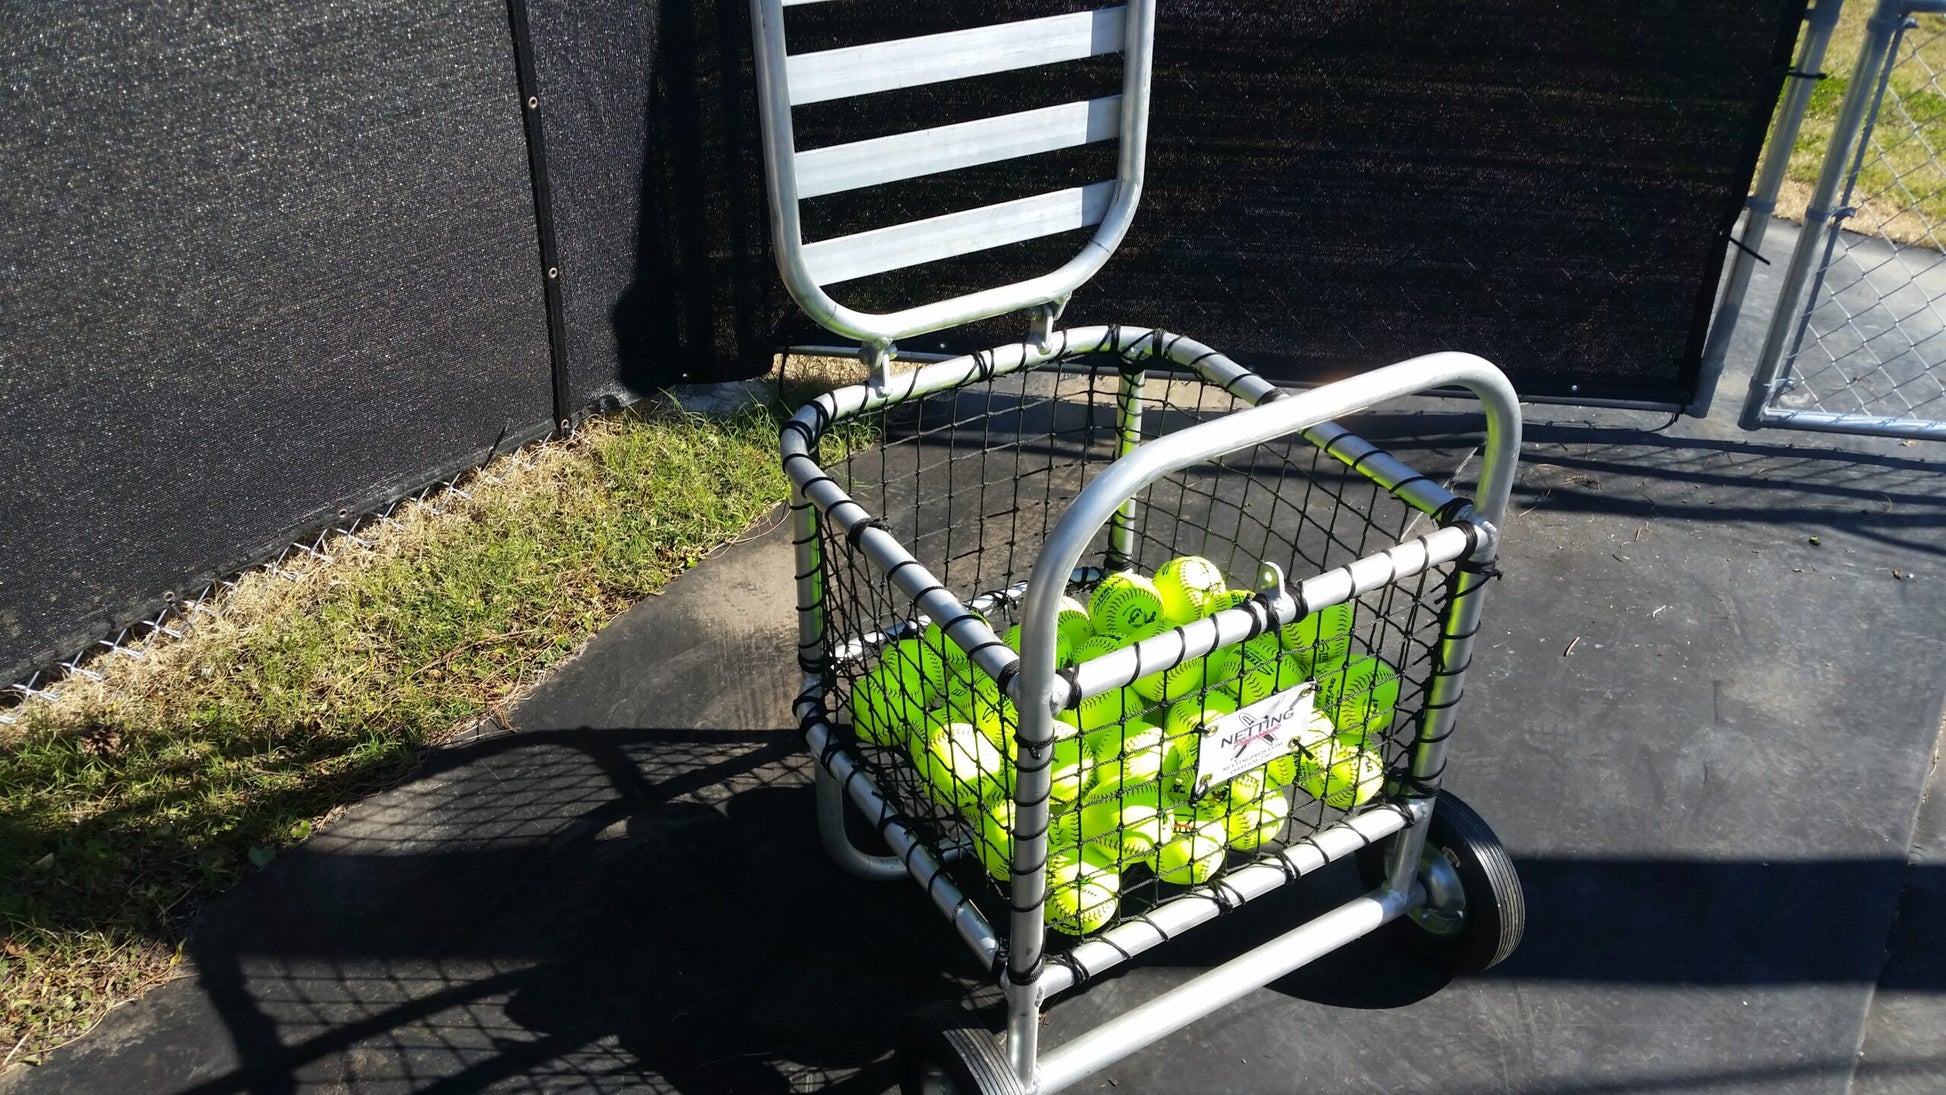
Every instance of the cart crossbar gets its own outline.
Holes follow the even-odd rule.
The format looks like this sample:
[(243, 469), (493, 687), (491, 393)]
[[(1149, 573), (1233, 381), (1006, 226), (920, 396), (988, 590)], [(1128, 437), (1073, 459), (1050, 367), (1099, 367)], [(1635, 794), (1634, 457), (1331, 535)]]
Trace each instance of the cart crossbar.
[(1120, 52), (1124, 41), (1126, 8), (1116, 7), (840, 48), (792, 56), (787, 62), (791, 105), (796, 106), (1076, 60)]
[(1044, 1095), (1063, 1090), (1096, 1071), (1336, 949), (1370, 933), (1406, 912), (1414, 895), (1384, 888), (1354, 899), (1108, 1021), (1039, 1056), (1035, 1092)]
[[(1230, 872), (1215, 882), (1190, 888), (1133, 919), (1081, 942), (1071, 952), (1048, 965), (1037, 982), (1047, 997), (1068, 990), (1183, 933), (1406, 828), (1417, 812), (1430, 812), (1430, 802), (1390, 803), (1349, 817), (1289, 845), (1276, 854)], [(834, 748), (834, 735), (815, 699), (800, 699), (798, 715), (809, 720), (805, 742), (823, 770), (818, 778), (840, 786), (893, 850), (893, 857), (921, 887), (981, 963), (992, 968), (1001, 949), (996, 931), (959, 886), (947, 876), (943, 860), (929, 851), (924, 840), (903, 821), (892, 803), (845, 750)], [(833, 854), (849, 856), (849, 848), (836, 848)]]
[(1110, 180), (806, 244), (802, 249), (806, 267), (820, 284), (833, 284), (1100, 224), (1112, 202), (1117, 183)]
[(1123, 99), (1118, 94), (1038, 109), (797, 152), (795, 158), (799, 198), (809, 198), (1109, 140), (1115, 136)]
[[(1298, 619), (1298, 599), (1284, 596), (1271, 599), (1269, 619), (1258, 619), (1252, 607), (1231, 608), (1082, 663), (1074, 670), (1076, 686), (1067, 707), (1132, 683), (1136, 679), (1205, 656), (1220, 648)], [(1359, 595), (1470, 554), (1479, 537), (1491, 534), (1481, 526), (1461, 524), (1446, 527), (1302, 581), (1299, 588), (1302, 605), (1311, 612), (1348, 601)]]

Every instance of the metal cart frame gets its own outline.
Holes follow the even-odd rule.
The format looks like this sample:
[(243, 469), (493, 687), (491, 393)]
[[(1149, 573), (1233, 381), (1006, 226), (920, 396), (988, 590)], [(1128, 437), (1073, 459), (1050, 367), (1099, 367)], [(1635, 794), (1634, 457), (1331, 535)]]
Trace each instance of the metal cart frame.
[[(893, 394), (855, 386), (822, 397), (799, 412), (783, 430), (782, 455), (792, 483), (804, 691), (795, 706), (817, 765), (819, 819), (824, 845), (837, 863), (866, 877), (912, 876), (984, 964), (1003, 958), (1000, 935), (946, 875), (940, 857), (908, 825), (835, 734), (825, 703), (829, 649), (846, 641), (826, 633), (819, 524), (853, 543), (961, 647), (979, 669), (1007, 686), (1020, 714), (1012, 906), (1002, 981), (1009, 1005), (1005, 1051), (1024, 1091), (1052, 1092), (1432, 900), (1419, 875), (1424, 843), (1480, 616), (1483, 586), (1493, 572), (1522, 424), (1516, 395), (1499, 370), (1472, 355), (1441, 352), (1296, 395), (1286, 393), (1197, 342), (1133, 329), (1093, 328), (1058, 332), (1047, 349), (1021, 344), (935, 364), (898, 378)], [(1462, 565), (1442, 628), (1438, 664), (1411, 757), (1410, 774), (1394, 794), (1337, 824), (1078, 944), (1059, 965), (1045, 961), (1043, 909), (1049, 809), (1047, 773), (1056, 712), (1155, 672), (1448, 561)], [(1141, 357), (1154, 351), (1256, 406), (1131, 449), (1085, 488), (1049, 534), (1024, 592), (1022, 651), (1016, 657), (969, 606), (947, 589), (821, 469), (811, 454), (823, 429), (863, 412), (1037, 365), (1084, 346)], [(1060, 673), (1055, 666), (1054, 610), (1092, 537), (1105, 525), (1128, 528), (1141, 490), (1173, 471), (1295, 433), (1442, 521), (1432, 532), (1285, 589), (1274, 582), (1258, 604), (1234, 608)], [(1048, 998), (1079, 983), (1078, 969), (1096, 974), (1203, 922), (1392, 835), (1385, 884), (1052, 1050), (1038, 1049), (1038, 1014)], [(1378, 403), (1449, 385), (1471, 389), (1488, 413), (1477, 503), (1460, 499), (1331, 421)], [(842, 818), (847, 796), (879, 829), (895, 854), (870, 856), (850, 842)]]
[[(777, 262), (790, 294), (824, 327), (858, 341), (872, 379), (815, 399), (785, 425), (780, 443), (794, 517), (803, 691), (794, 707), (815, 758), (819, 827), (828, 853), (845, 869), (870, 878), (914, 877), (980, 960), (999, 971), (1008, 1011), (1000, 1081), (1019, 1091), (1054, 1092), (1349, 941), (1452, 898), (1455, 886), (1422, 854), (1510, 489), (1522, 428), (1516, 394), (1497, 368), (1465, 353), (1435, 353), (1300, 394), (1284, 392), (1203, 344), (1150, 329), (1054, 327), (1069, 295), (1103, 264), (1127, 231), (1142, 189), (1155, 0), (1131, 0), (1121, 7), (798, 55), (787, 52), (783, 9), (818, 0), (752, 0), (761, 119)], [(1408, 773), (1378, 802), (1078, 943), (1059, 962), (1049, 962), (1044, 921), (1054, 715), (1091, 697), (1436, 566), (1457, 564)], [(1122, 359), (1118, 457), (1083, 488), (1045, 538), (1025, 585), (961, 600), (818, 464), (818, 441), (836, 422), (1086, 354)], [(1258, 598), (1067, 670), (1056, 671), (1055, 611), (1089, 544), (1107, 526), (1110, 570), (1132, 560), (1142, 492), (1170, 473), (1295, 434), (1434, 519), (1434, 530), (1287, 587), (1274, 567), (1265, 567)], [(1010, 915), (1003, 934), (948, 876), (944, 862), (965, 849), (936, 847), (907, 823), (831, 721), (834, 658), (859, 655), (888, 636), (830, 634), (821, 542), (838, 535), (913, 603), (917, 625), (933, 621), (1018, 708)], [(1039, 1048), (1038, 1015), (1049, 997), (1230, 909), (1390, 837), (1383, 885), (1053, 1049)], [(1125, 60), (1121, 95), (806, 151), (796, 148), (791, 109), (804, 104), (1113, 53)], [(1108, 139), (1120, 141), (1113, 180), (807, 244), (798, 205), (817, 196)], [(1452, 385), (1471, 389), (1486, 410), (1487, 430), (1476, 502), (1460, 499), (1333, 421), (1381, 402)], [(840, 305), (825, 286), (1054, 233), (1093, 227), (1081, 253), (1051, 274), (879, 316)], [(1249, 407), (1140, 444), (1143, 363), (1191, 373)], [(891, 375), (896, 339), (1026, 309), (1034, 316), (1029, 340)], [(876, 823), (893, 854), (865, 854), (845, 834), (847, 800)], [(1022, 632), (1017, 655), (975, 611), (1003, 599), (1019, 610)]]

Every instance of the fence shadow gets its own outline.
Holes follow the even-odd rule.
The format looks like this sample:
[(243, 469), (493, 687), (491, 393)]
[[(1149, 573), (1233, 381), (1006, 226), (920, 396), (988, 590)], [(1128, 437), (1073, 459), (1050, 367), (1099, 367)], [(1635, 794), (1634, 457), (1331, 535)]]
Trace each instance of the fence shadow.
[[(1536, 510), (1629, 516), (1647, 520), (1679, 513), (1682, 519), (1720, 526), (1739, 524), (1849, 533), (1885, 547), (1937, 556), (1946, 553), (1946, 463), (1924, 447), (1906, 455), (1844, 447), (1835, 439), (1814, 445), (1774, 441), (1774, 434), (1752, 435), (1749, 440), (1683, 436), (1666, 430), (1543, 422), (1528, 426), (1510, 509), (1516, 516)], [(1414, 464), (1414, 453), (1450, 455), (1455, 436), (1478, 436), (1482, 416), (1470, 412), (1372, 413), (1346, 425)], [(1478, 472), (1476, 463), (1461, 476)]]
[(431, 1091), (480, 1091), (515, 1077), (653, 1091), (881, 1090), (892, 1081), (881, 1042), (901, 1013), (935, 998), (976, 998), (986, 977), (934, 922), (913, 888), (875, 889), (829, 869), (816, 840), (807, 765), (795, 736), (778, 732), (580, 731), (505, 736), (436, 754), (418, 779), (374, 801), (214, 906), (188, 948), (201, 988), (217, 1006), (241, 1066), (186, 1091), (301, 1092), (342, 1082), (349, 1067), (360, 1082)]
[[(913, 886), (857, 882), (829, 866), (816, 842), (808, 763), (793, 733), (645, 730), (511, 734), (437, 752), (413, 781), (374, 800), (212, 907), (189, 948), (200, 987), (214, 1005), (240, 1065), (182, 1090), (203, 1095), (391, 1085), (432, 1092), (474, 1092), (510, 1082), (663, 1092), (880, 1091), (892, 1085), (889, 1038), (900, 1014), (937, 999), (954, 998), (997, 1018), (998, 992)], [(1890, 892), (1946, 890), (1942, 869), (1888, 859), (1798, 862), (1521, 857), (1530, 905), (1527, 943), (1495, 976), (1507, 979), (1677, 985), (1867, 984), (1877, 977), (1882, 938), (1845, 939), (1887, 919)], [(1401, 1008), (1438, 992), (1445, 980), (1390, 941), (1374, 937), (1275, 984), (1293, 997), (1346, 1008)], [(1350, 893), (1357, 884), (1340, 865), (1149, 956), (1146, 965), (1205, 967)], [(1906, 977), (1906, 990), (1946, 993), (1946, 972), (1935, 963)], [(1586, 1092), (1635, 1090), (1597, 1083)]]
[(640, 178), (633, 270), (629, 285), (612, 304), (608, 317), (616, 343), (618, 380), (632, 392), (645, 396), (679, 383), (761, 375), (768, 370), (774, 331), (787, 303), (772, 267), (762, 258), (770, 251), (746, 6), (726, 0), (665, 0), (655, 8), (656, 57), (645, 112), (647, 129)]

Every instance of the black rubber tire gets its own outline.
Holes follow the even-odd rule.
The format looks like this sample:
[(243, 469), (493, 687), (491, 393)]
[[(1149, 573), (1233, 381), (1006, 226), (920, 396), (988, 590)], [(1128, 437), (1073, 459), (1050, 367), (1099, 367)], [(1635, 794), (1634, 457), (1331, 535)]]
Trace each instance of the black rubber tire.
[(912, 1013), (901, 1022), (897, 1040), (897, 1061), (901, 1092), (908, 1095), (1026, 1095), (1013, 1071), (1000, 1041), (969, 1010), (950, 1002), (939, 1002)]
[[(1437, 934), (1422, 927), (1408, 915), (1394, 922), (1393, 928), (1414, 948), (1456, 975), (1477, 974), (1493, 967), (1513, 953), (1525, 931), (1525, 899), (1513, 863), (1491, 828), (1472, 808), (1450, 792), (1441, 792), (1427, 832), (1427, 850), (1443, 855), (1456, 872), (1466, 904), (1464, 929), (1454, 934)], [(1354, 857), (1364, 885), (1375, 888), (1385, 881), (1385, 862), (1390, 840), (1362, 848)]]

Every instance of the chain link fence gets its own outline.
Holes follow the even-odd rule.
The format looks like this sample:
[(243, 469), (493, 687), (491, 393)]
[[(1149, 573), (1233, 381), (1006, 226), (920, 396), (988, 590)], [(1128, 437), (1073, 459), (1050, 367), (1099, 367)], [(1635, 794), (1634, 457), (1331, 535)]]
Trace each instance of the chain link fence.
[(1830, 145), (1753, 382), (1743, 424), (1890, 436), (1946, 438), (1946, 164), (1946, 85), (1946, 17), (1939, 2), (1882, 0), (1874, 14), (1838, 114)]

